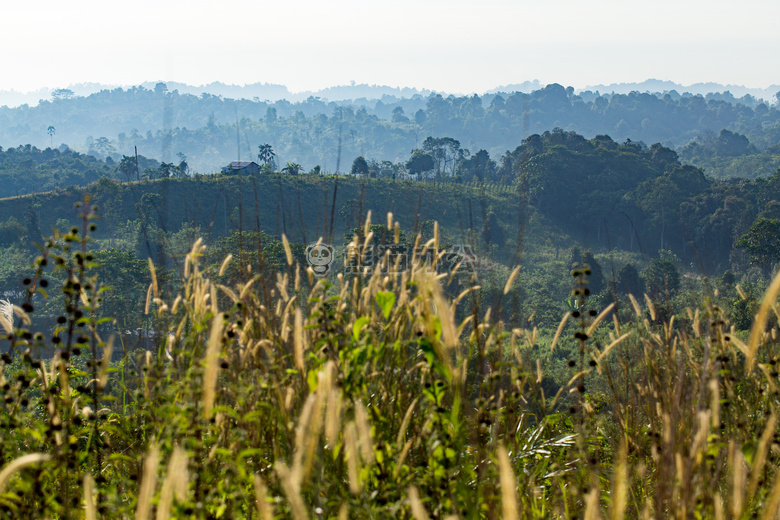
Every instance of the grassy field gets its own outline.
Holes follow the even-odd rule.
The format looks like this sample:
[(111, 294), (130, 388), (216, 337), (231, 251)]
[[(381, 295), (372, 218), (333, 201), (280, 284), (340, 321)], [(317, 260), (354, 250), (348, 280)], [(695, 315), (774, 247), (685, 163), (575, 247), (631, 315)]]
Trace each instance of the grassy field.
[[(740, 338), (721, 309), (705, 298), (689, 309), (684, 319), (661, 320), (652, 301), (638, 296), (620, 315), (610, 306), (597, 308), (588, 292), (590, 266), (575, 266), (571, 274), (572, 306), (551, 338), (501, 318), (524, 279), (514, 270), (504, 279), (493, 308), (485, 308), (474, 279), (466, 273), (436, 273), (423, 267), (396, 275), (339, 276), (319, 280), (285, 248), (289, 264), (277, 275), (259, 272), (229, 286), (217, 281), (232, 259), (210, 276), (202, 263), (205, 246), (198, 240), (186, 257), (181, 279), (171, 292), (162, 291), (153, 268), (145, 306), (159, 330), (153, 349), (133, 351), (101, 316), (102, 282), (94, 273), (88, 238), (95, 214), (86, 204), (79, 229), (50, 239), (27, 279), (28, 300), (3, 315), (1, 447), (0, 516), (7, 518), (418, 518), (775, 518), (780, 506), (776, 320), (770, 320), (780, 288), (780, 276), (769, 287), (749, 334)], [(53, 270), (65, 276), (62, 313), (52, 336), (27, 332)], [(577, 345), (570, 357), (554, 367), (545, 362), (566, 342)], [(550, 371), (565, 371), (565, 385), (551, 385)], [(456, 296), (443, 289), (457, 283), (463, 290)], [(435, 248), (440, 237), (436, 230), (429, 245)], [(57, 348), (51, 359), (39, 354)]]

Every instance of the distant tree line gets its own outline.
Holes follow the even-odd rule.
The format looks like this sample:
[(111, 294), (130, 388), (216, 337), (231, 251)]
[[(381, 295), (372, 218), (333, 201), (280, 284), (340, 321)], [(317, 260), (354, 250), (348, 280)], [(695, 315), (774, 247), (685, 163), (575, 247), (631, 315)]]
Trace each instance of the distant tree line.
[[(240, 157), (254, 157), (256, 143), (269, 143), (277, 150), (277, 163), (296, 162), (307, 170), (319, 164), (324, 171), (335, 171), (339, 163), (345, 171), (356, 157), (398, 163), (413, 149), (421, 149), (426, 136), (456, 139), (464, 149), (485, 151), (497, 158), (523, 138), (559, 127), (589, 137), (606, 134), (618, 141), (658, 142), (678, 150), (692, 142), (704, 147), (723, 130), (750, 140), (738, 157), (752, 156), (746, 164), (705, 163), (709, 156), (692, 149), (685, 157), (722, 175), (756, 176), (742, 173), (751, 167), (766, 175), (773, 171), (767, 163), (778, 155), (770, 148), (780, 143), (780, 112), (775, 104), (768, 104), (749, 96), (737, 99), (727, 93), (693, 96), (672, 92), (660, 94), (640, 93), (605, 95), (588, 91), (575, 94), (573, 89), (554, 84), (530, 93), (520, 92), (460, 97), (435, 94), (404, 99), (389, 97), (379, 100), (358, 100), (336, 103), (313, 97), (299, 103), (226, 99), (206, 94), (196, 96), (169, 91), (163, 85), (153, 89), (139, 88), (107, 90), (85, 97), (59, 95), (34, 107), (0, 107), (0, 144), (28, 142), (40, 147), (54, 145), (55, 136), (84, 152), (118, 161), (138, 146), (144, 154), (168, 163), (174, 150), (188, 155), (193, 170), (209, 173)], [(110, 116), (103, 116), (106, 107), (111, 107)], [(56, 126), (56, 135), (47, 131)]]

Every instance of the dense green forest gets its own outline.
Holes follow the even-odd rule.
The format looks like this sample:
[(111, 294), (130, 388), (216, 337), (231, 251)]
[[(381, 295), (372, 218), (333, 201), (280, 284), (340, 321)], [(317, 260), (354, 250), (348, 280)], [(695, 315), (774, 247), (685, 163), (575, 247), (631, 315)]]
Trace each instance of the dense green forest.
[[(591, 139), (558, 129), (530, 136), (496, 164), (485, 151), (466, 157), (456, 140), (427, 138), (405, 163), (395, 165), (355, 160), (352, 168), (363, 172), (347, 176), (275, 171), (267, 164), (259, 174), (185, 175), (178, 166), (143, 159), (142, 181), (123, 182), (141, 172), (140, 166), (125, 178), (121, 173), (121, 162), (134, 166), (134, 157), (112, 165), (89, 158), (100, 169), (114, 173), (84, 188), (71, 187), (28, 196), (16, 196), (0, 201), (0, 239), (4, 248), (4, 285), (12, 286), (14, 273), (31, 260), (29, 245), (54, 228), (67, 229), (72, 206), (88, 193), (103, 211), (95, 237), (100, 249), (117, 251), (116, 262), (152, 259), (175, 275), (193, 239), (200, 237), (222, 254), (242, 255), (225, 244), (257, 250), (257, 240), (278, 248), (283, 233), (299, 252), (318, 238), (343, 248), (352, 230), (361, 227), (369, 210), (374, 216), (392, 213), (410, 238), (422, 231), (429, 238), (435, 220), (447, 244), (467, 244), (481, 257), (488, 281), (504, 275), (520, 262), (526, 283), (515, 293), (515, 314), (549, 328), (567, 308), (567, 286), (559, 274), (584, 251), (600, 274), (592, 281), (593, 294), (605, 303), (634, 288), (667, 298), (671, 312), (681, 312), (688, 284), (721, 279), (725, 272), (732, 284), (744, 278), (743, 286), (758, 290), (780, 255), (772, 229), (758, 224), (780, 220), (780, 173), (764, 178), (719, 181), (705, 176), (701, 169), (681, 163), (676, 152), (659, 144), (648, 146), (627, 140), (621, 144), (602, 134)], [(27, 148), (5, 150), (4, 155), (54, 157), (41, 163), (49, 169), (53, 160), (80, 154)], [(143, 280), (138, 278), (133, 299), (137, 307), (143, 298)], [(495, 288), (482, 291), (486, 303), (496, 298)], [(428, 165), (415, 176), (407, 174), (424, 161)], [(68, 169), (84, 163), (76, 161), (62, 167)], [(142, 276), (144, 268), (127, 270)]]
[[(414, 148), (419, 148), (427, 136), (453, 138), (473, 154), (483, 148), (496, 160), (528, 136), (557, 128), (587, 136), (610, 135), (614, 140), (664, 144), (678, 151), (693, 142), (701, 149), (688, 151), (685, 159), (706, 168), (708, 174), (718, 177), (753, 177), (772, 173), (778, 160), (774, 146), (780, 142), (780, 110), (748, 95), (738, 99), (726, 92), (703, 95), (660, 93), (598, 94), (590, 91), (577, 93), (556, 83), (530, 93), (500, 93), (460, 97), (435, 94), (405, 98), (386, 96), (379, 100), (328, 101), (313, 97), (301, 102), (226, 99), (204, 93), (199, 96), (169, 91), (163, 83), (153, 89), (139, 88), (106, 90), (84, 97), (60, 96), (32, 107), (0, 108), (0, 145), (9, 147), (28, 142), (40, 148), (64, 142), (80, 152), (117, 161), (137, 148), (141, 154), (168, 164), (180, 153), (189, 157), (189, 165), (196, 171), (207, 173), (217, 171), (231, 160), (255, 158), (258, 144), (271, 143), (281, 162), (295, 161), (308, 170), (318, 165), (325, 171), (345, 171), (358, 155), (377, 161), (400, 162)], [(748, 140), (748, 146), (716, 146), (722, 129)]]

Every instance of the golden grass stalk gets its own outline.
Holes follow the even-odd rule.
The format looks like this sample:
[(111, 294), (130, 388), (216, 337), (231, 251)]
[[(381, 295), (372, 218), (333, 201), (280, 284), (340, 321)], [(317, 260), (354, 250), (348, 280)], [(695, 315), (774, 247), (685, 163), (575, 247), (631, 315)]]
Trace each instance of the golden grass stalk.
[(85, 516), (86, 520), (97, 520), (97, 513), (94, 494), (94, 481), (90, 474), (85, 474), (83, 480), (83, 491), (85, 506)]
[(24, 311), (20, 306), (13, 305), (12, 308), (15, 315), (22, 320), (22, 323), (26, 326), (31, 326), (31, 320), (29, 316), (26, 311)]
[(745, 491), (747, 477), (747, 465), (743, 453), (736, 447), (736, 443), (733, 439), (729, 441), (728, 452), (728, 464), (731, 475), (731, 512), (733, 518), (740, 518), (744, 507)]
[(708, 387), (710, 391), (711, 427), (716, 427), (721, 423), (720, 412), (720, 392), (717, 379), (712, 378), (708, 383)]
[(589, 491), (585, 497), (586, 507), (584, 518), (586, 520), (598, 520), (601, 518), (599, 500), (599, 491), (595, 487)]
[(147, 290), (147, 294), (146, 299), (144, 310), (144, 314), (147, 315), (149, 314), (149, 310), (152, 297), (153, 286), (150, 284)]
[(15, 459), (7, 465), (0, 473), (0, 494), (4, 493), (8, 483), (13, 474), (26, 467), (42, 462), (45, 462), (51, 459), (50, 455), (39, 453), (34, 453), (22, 456)]
[(696, 309), (693, 319), (692, 328), (694, 332), (696, 338), (699, 338), (701, 336), (700, 323), (700, 313), (699, 309)]
[(752, 468), (748, 485), (747, 498), (753, 498), (759, 486), (759, 481), (763, 475), (771, 440), (774, 435), (778, 420), (777, 414), (773, 411), (768, 420), (763, 433), (760, 439), (753, 459)]
[(629, 293), (628, 296), (632, 305), (636, 315), (638, 318), (642, 316), (641, 308), (636, 299), (633, 295)]
[(615, 305), (614, 301), (604, 309), (596, 318), (590, 326), (586, 333), (590, 337), (595, 329), (602, 320), (611, 312)]
[(291, 266), (293, 263), (293, 258), (289, 242), (285, 234), (283, 232), (282, 237), (283, 245), (285, 252), (287, 264)]
[(418, 489), (414, 486), (409, 487), (409, 501), (412, 512), (413, 517), (417, 520), (431, 520), (427, 513), (420, 499)]
[(395, 479), (397, 478), (403, 466), (403, 463), (408, 453), (411, 448), (413, 443), (410, 438), (404, 445), (400, 453), (394, 470), (393, 477)]
[(690, 445), (689, 452), (691, 457), (699, 456), (702, 451), (706, 448), (708, 436), (710, 431), (710, 427), (712, 423), (711, 419), (713, 414), (713, 410), (706, 410), (697, 413), (698, 426), (696, 433)]
[(749, 355), (749, 350), (747, 346), (737, 337), (735, 335), (731, 334), (728, 339), (730, 343), (737, 347), (747, 358)]
[(157, 477), (157, 470), (159, 463), (159, 451), (157, 446), (153, 445), (145, 460), (141, 485), (139, 492), (136, 513), (136, 520), (149, 520), (152, 507), (152, 500), (155, 492)]
[[(434, 319), (438, 318), (442, 328), (441, 342), (435, 340), (434, 347), (441, 362), (451, 369), (451, 360), (450, 352), (458, 346), (458, 330), (455, 324), (455, 319), (448, 301), (444, 296), (440, 285), (432, 273), (426, 270), (415, 273), (414, 279), (419, 285), (421, 294), (426, 296), (423, 300), (423, 313), (428, 330), (432, 332), (434, 327)], [(443, 345), (447, 350), (442, 349)]]
[(777, 518), (780, 511), (780, 472), (778, 472), (771, 490), (768, 501), (766, 501), (766, 505), (762, 516), (762, 520), (772, 520)]
[(500, 482), (503, 520), (519, 520), (519, 513), (516, 488), (517, 482), (512, 470), (507, 450), (503, 445), (499, 443), (497, 456), (498, 462)]
[(624, 519), (628, 496), (628, 481), (627, 452), (626, 439), (622, 439), (617, 461), (615, 467), (614, 475), (612, 481), (611, 494), (610, 520), (620, 520)]
[(13, 305), (7, 300), (0, 300), (0, 325), (8, 335), (9, 334), (13, 333)]
[(620, 321), (618, 317), (617, 313), (613, 313), (612, 318), (613, 316), (613, 322), (615, 329), (616, 334), (619, 336), (620, 334)]
[(151, 258), (148, 258), (148, 261), (150, 272), (152, 283), (151, 285), (153, 289), (153, 293), (155, 298), (159, 297), (158, 283), (156, 276), (156, 270), (153, 262)]
[(714, 500), (715, 520), (725, 520), (724, 508), (723, 504), (723, 500), (720, 495), (715, 495)]
[(400, 446), (404, 438), (416, 404), (418, 399), (414, 399), (407, 409), (398, 432), (396, 440), (396, 445)]
[(305, 367), (304, 364), (304, 348), (303, 335), (304, 331), (303, 326), (303, 317), (301, 307), (296, 307), (294, 313), (294, 357), (296, 366), (298, 370), (303, 371)]
[(218, 361), (221, 351), (222, 340), (223, 320), (222, 316), (219, 312), (215, 312), (212, 322), (211, 331), (207, 346), (205, 361), (202, 397), (202, 404), (204, 419), (210, 419), (214, 403), (219, 365)]
[(355, 495), (359, 494), (362, 488), (362, 481), (360, 477), (360, 449), (358, 445), (358, 436), (356, 426), (354, 422), (350, 422), (346, 426), (343, 433), (345, 454), (347, 465), (349, 486), (351, 493)]
[(52, 362), (55, 364), (58, 371), (60, 382), (60, 389), (62, 393), (64, 400), (69, 403), (71, 398), (71, 390), (69, 385), (70, 377), (68, 370), (66, 368), (65, 363), (61, 361), (61, 358), (55, 357)]
[(360, 401), (356, 401), (354, 404), (356, 430), (358, 434), (358, 438), (359, 446), (363, 461), (369, 463), (373, 463), (375, 454), (374, 451), (371, 436), (371, 430), (367, 411)]
[(329, 445), (333, 446), (337, 442), (341, 423), (341, 400), (339, 391), (335, 389), (331, 389), (328, 393), (327, 411), (325, 429), (325, 437)]
[(293, 520), (308, 520), (307, 508), (306, 507), (300, 493), (300, 484), (299, 475), (292, 471), (282, 462), (278, 461), (275, 466), (276, 472), (278, 476), (283, 490), (289, 502), (292, 514)]
[(186, 498), (188, 482), (189, 482), (188, 467), (188, 458), (186, 452), (179, 446), (175, 446), (169, 462), (166, 478), (163, 484), (156, 513), (156, 520), (168, 520), (170, 517), (170, 512), (174, 497), (181, 502)]
[(305, 452), (303, 459), (302, 479), (304, 480), (308, 477), (315, 462), (316, 456), (316, 452), (319, 446), (320, 436), (323, 429), (323, 421), (325, 409), (325, 392), (316, 392), (310, 418), (307, 425), (305, 438), (303, 439), (304, 443), (300, 446), (300, 450)]
[(85, 290), (82, 288), (79, 293), (79, 298), (83, 305), (88, 307), (90, 303), (89, 298)]
[(572, 314), (568, 311), (563, 317), (558, 327), (551, 343), (551, 351), (553, 351), (559, 339), (562, 332), (567, 321)]
[[(294, 473), (301, 473), (303, 466), (303, 460), (308, 436), (309, 437), (312, 420), (314, 414), (315, 402), (319, 400), (317, 394), (309, 394), (299, 414), (298, 423), (295, 434), (295, 453), (292, 468)], [(314, 417), (314, 421), (318, 420)], [(316, 442), (316, 438), (312, 441)]]
[(645, 293), (644, 296), (646, 302), (648, 307), (648, 311), (650, 312), (651, 320), (654, 321), (656, 320), (656, 314), (654, 306), (649, 296)]
[(233, 257), (233, 255), (232, 254), (228, 254), (223, 261), (220, 267), (219, 272), (219, 277), (223, 276), (229, 264)]
[(748, 370), (748, 374), (752, 373), (752, 369), (759, 346), (760, 340), (765, 328), (767, 316), (769, 311), (772, 307), (780, 292), (780, 271), (775, 277), (769, 287), (760, 305), (759, 310), (753, 322), (750, 337), (748, 343), (748, 354), (746, 362)]
[(273, 520), (275, 515), (274, 509), (272, 504), (268, 499), (268, 491), (267, 487), (259, 475), (255, 474), (253, 480), (257, 510), (260, 520)]
[(232, 289), (221, 284), (217, 284), (217, 288), (221, 290), (227, 297), (231, 299), (234, 303), (238, 301), (238, 297)]
[(433, 263), (434, 270), (437, 264), (439, 252), (440, 237), (439, 226), (438, 221), (434, 221), (434, 241), (433, 248), (434, 246)]
[(99, 387), (101, 390), (105, 388), (107, 384), (108, 378), (108, 370), (113, 349), (114, 337), (112, 334), (109, 338), (103, 350), (103, 356), (101, 360), (100, 372), (99, 379)]
[(598, 361), (600, 361), (616, 346), (628, 337), (630, 333), (626, 333), (621, 336), (613, 341), (598, 357)]
[(368, 210), (366, 220), (364, 224), (364, 235), (369, 235), (369, 230), (370, 232), (372, 214), (371, 210)]
[(521, 266), (517, 265), (512, 272), (507, 280), (503, 290), (503, 295), (507, 295), (511, 288), (511, 287), (520, 271)]

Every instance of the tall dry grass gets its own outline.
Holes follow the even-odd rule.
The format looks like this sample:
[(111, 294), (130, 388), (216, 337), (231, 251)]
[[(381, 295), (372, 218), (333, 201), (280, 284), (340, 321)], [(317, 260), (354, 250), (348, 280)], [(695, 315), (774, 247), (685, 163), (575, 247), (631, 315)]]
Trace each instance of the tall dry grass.
[[(502, 314), (478, 307), (477, 281), (467, 274), (438, 274), (422, 265), (397, 275), (371, 274), (319, 279), (288, 255), (289, 266), (263, 285), (258, 272), (228, 284), (212, 281), (201, 263), (206, 247), (198, 240), (186, 258), (180, 286), (168, 294), (152, 275), (146, 308), (163, 332), (156, 351), (126, 354), (121, 364), (109, 364), (98, 321), (100, 281), (90, 274), (84, 235), (55, 238), (46, 253), (71, 281), (55, 356), (40, 360), (35, 351), (47, 341), (26, 337), (21, 320), (11, 339), (21, 364), (3, 361), (2, 470), (0, 474), (0, 515), (10, 518), (582, 518), (775, 518), (780, 506), (777, 421), (777, 330), (764, 324), (777, 295), (770, 289), (747, 345), (738, 338), (720, 309), (704, 301), (683, 324), (656, 322), (650, 299), (643, 306), (632, 297), (633, 319), (621, 321), (611, 308), (587, 315), (586, 267), (577, 276), (578, 316), (566, 315), (554, 338), (576, 333), (581, 355), (569, 384), (545, 395), (545, 366), (530, 355), (537, 333), (493, 318)], [(358, 252), (370, 242), (370, 218), (354, 245)], [(521, 279), (515, 269), (503, 288), (506, 295)], [(458, 313), (459, 301), (475, 302), (467, 316)], [(602, 349), (591, 338), (600, 332), (609, 340)], [(36, 281), (45, 275), (39, 262)], [(426, 245), (436, 251), (437, 237)], [(85, 355), (87, 371), (78, 367)]]

